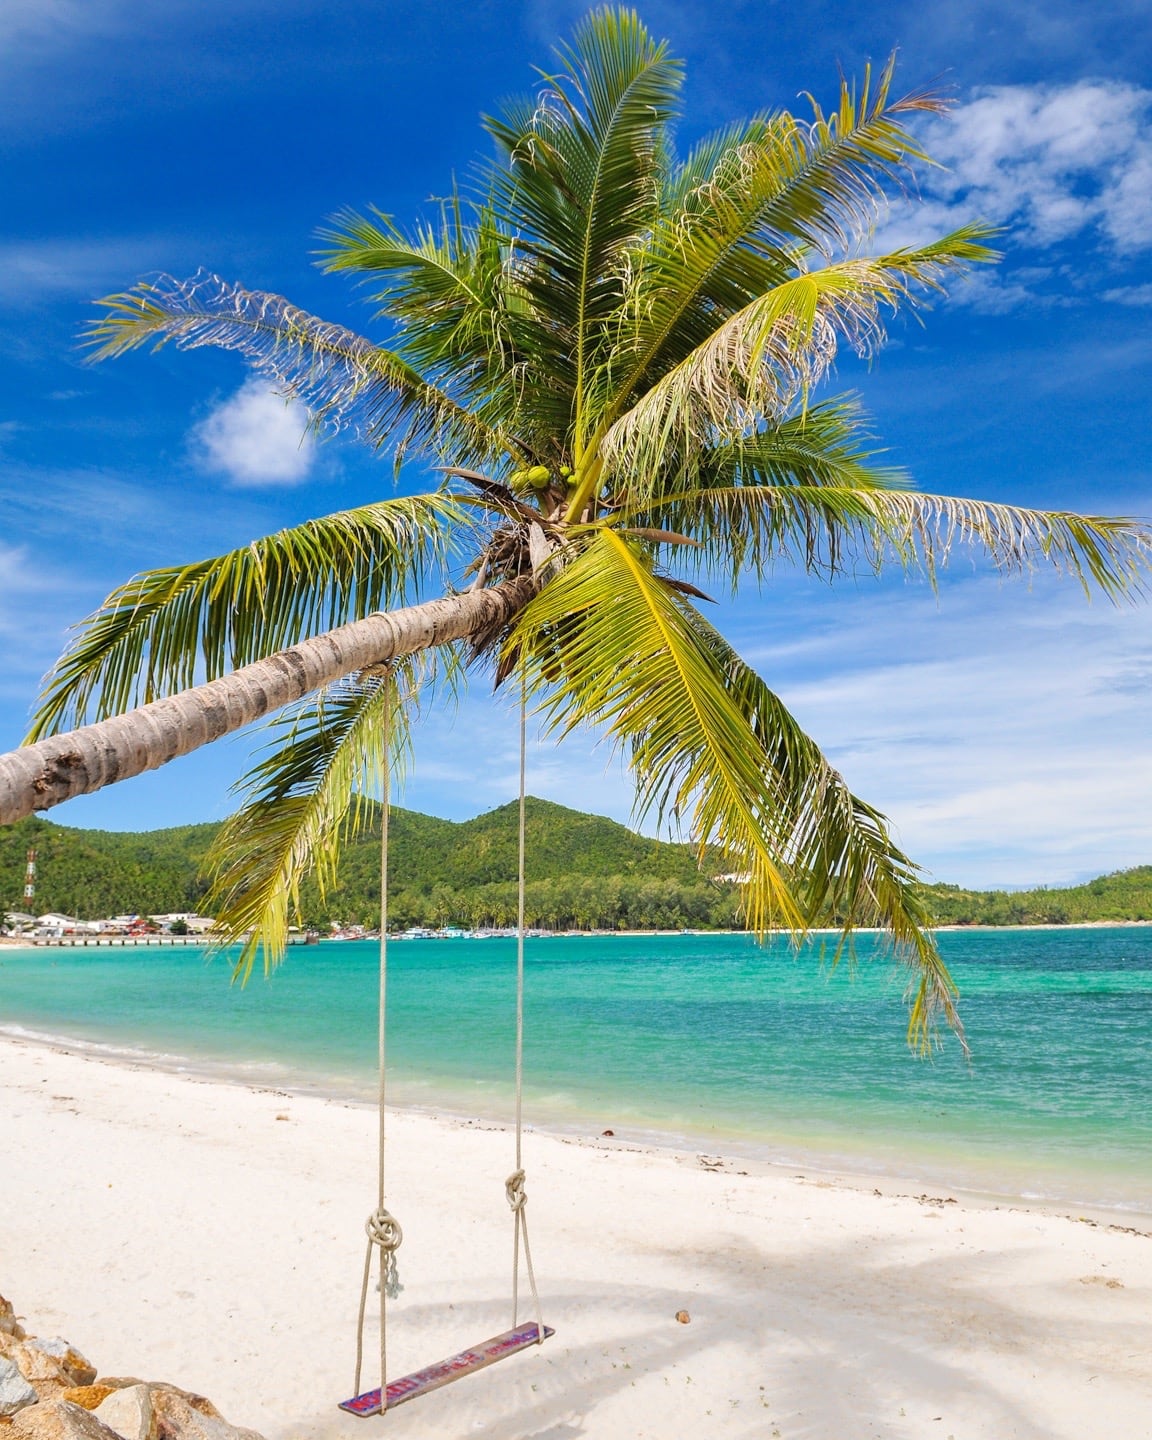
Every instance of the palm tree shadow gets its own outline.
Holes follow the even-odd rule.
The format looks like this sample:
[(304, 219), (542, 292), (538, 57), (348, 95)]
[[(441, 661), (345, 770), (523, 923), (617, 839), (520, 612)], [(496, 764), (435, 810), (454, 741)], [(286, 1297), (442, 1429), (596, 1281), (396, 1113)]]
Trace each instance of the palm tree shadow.
[[(1059, 1317), (1009, 1305), (980, 1285), (995, 1256), (951, 1254), (911, 1265), (894, 1242), (873, 1241), (867, 1251), (848, 1240), (794, 1260), (762, 1250), (746, 1238), (717, 1237), (718, 1245), (688, 1253), (652, 1248), (648, 1253), (680, 1268), (686, 1282), (675, 1287), (586, 1284), (571, 1276), (569, 1290), (549, 1296), (548, 1311), (559, 1333), (541, 1349), (434, 1393), (389, 1417), (400, 1436), (476, 1436), (480, 1440), (571, 1440), (605, 1433), (596, 1412), (612, 1396), (656, 1384), (674, 1365), (700, 1364), (714, 1347), (736, 1345), (751, 1356), (771, 1403), (769, 1414), (746, 1373), (733, 1373), (733, 1387), (749, 1390), (726, 1418), (724, 1434), (765, 1440), (776, 1418), (796, 1440), (835, 1440), (862, 1433), (907, 1433), (898, 1420), (899, 1409), (931, 1419), (963, 1402), (966, 1414), (979, 1413), (982, 1433), (1012, 1434), (1019, 1440), (1052, 1440), (1049, 1430), (982, 1367), (970, 1363), (974, 1351), (1019, 1355), (1023, 1334), (1029, 1351), (1076, 1360)], [(492, 1316), (490, 1303), (455, 1304), (461, 1324), (485, 1326)], [(678, 1326), (672, 1318), (687, 1293), (699, 1294), (700, 1321)], [(598, 1339), (572, 1342), (565, 1335), (564, 1315), (580, 1316), (579, 1331), (595, 1330)], [(662, 1317), (636, 1327), (636, 1312)], [(1103, 1349), (1113, 1328), (1105, 1323), (1099, 1332)]]
[[(762, 1252), (752, 1241), (738, 1236), (723, 1247), (693, 1255), (694, 1266), (711, 1278), (701, 1288), (726, 1297), (729, 1315), (749, 1343), (765, 1355), (774, 1413), (788, 1416), (787, 1434), (829, 1440), (860, 1434), (862, 1425), (898, 1421), (893, 1393), (903, 1393), (906, 1412), (932, 1415), (958, 1402), (981, 1413), (981, 1433), (1014, 1435), (1019, 1440), (1053, 1440), (1048, 1421), (1028, 1412), (988, 1366), (971, 1363), (978, 1353), (1011, 1359), (1025, 1355), (1038, 1357), (1067, 1372), (1079, 1362), (1086, 1374), (1115, 1349), (1124, 1331), (1118, 1323), (1096, 1322), (1092, 1346), (1077, 1345), (1057, 1309), (1007, 1303), (983, 1282), (999, 1261), (994, 1254), (951, 1252), (911, 1263), (900, 1242), (872, 1239), (866, 1249), (849, 1240), (791, 1260)], [(747, 1432), (761, 1438), (766, 1432), (761, 1422)], [(683, 1263), (682, 1253), (654, 1251)], [(1050, 1283), (1038, 1281), (1036, 1289), (1047, 1291)]]

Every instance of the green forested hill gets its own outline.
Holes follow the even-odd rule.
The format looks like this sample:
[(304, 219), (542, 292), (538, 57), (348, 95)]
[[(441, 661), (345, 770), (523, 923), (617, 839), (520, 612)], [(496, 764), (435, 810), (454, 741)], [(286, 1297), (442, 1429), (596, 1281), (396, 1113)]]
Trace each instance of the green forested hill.
[(194, 909), (205, 887), (196, 877), (200, 861), (218, 827), (210, 824), (134, 833), (76, 829), (33, 817), (9, 827), (0, 827), (0, 909), (26, 910), (22, 897), (26, 854), (31, 845), (38, 850), (38, 881), (34, 908), (38, 914), (55, 910), (89, 919), (123, 912), (155, 913)]
[(1058, 889), (1043, 888), (1020, 892), (991, 891), (979, 892), (946, 885), (925, 887), (930, 905), (938, 923), (1000, 925), (1152, 920), (1152, 866), (1139, 866), (1128, 870), (1102, 876), (1078, 886)]
[[(700, 877), (694, 855), (688, 847), (649, 840), (606, 818), (580, 813), (550, 802), (531, 798), (526, 802), (526, 879), (534, 882), (570, 873), (584, 877), (640, 875), (695, 883)], [(458, 824), (395, 807), (389, 818), (391, 882), (402, 888), (438, 882), (460, 888), (514, 880), (517, 870), (517, 802), (512, 803)], [(375, 874), (379, 864), (376, 843), (361, 843), (349, 852), (346, 874), (349, 884), (365, 865)]]
[[(606, 818), (587, 815), (531, 798), (526, 805), (528, 905), (530, 923), (559, 926), (606, 924), (612, 926), (730, 925), (736, 922), (733, 887), (716, 885), (701, 873), (689, 847), (649, 840)], [(25, 854), (32, 844), (39, 850), (36, 913), (57, 910), (87, 918), (125, 912), (156, 913), (197, 908), (205, 890), (197, 870), (217, 827), (204, 825), (137, 833), (85, 831), (33, 818), (0, 831), (0, 906), (21, 910)], [(393, 924), (509, 923), (514, 919), (518, 805), (513, 803), (459, 824), (395, 807), (390, 818), (390, 917)], [(371, 923), (379, 910), (378, 825), (347, 849), (341, 862), (339, 888), (322, 903), (314, 886), (303, 887), (305, 920), (322, 925), (330, 919)]]
[[(731, 926), (739, 924), (737, 892), (702, 875), (690, 847), (644, 839), (613, 821), (531, 798), (527, 803), (527, 894), (529, 923), (553, 927), (649, 928)], [(87, 918), (126, 912), (155, 913), (197, 909), (205, 892), (198, 868), (217, 827), (211, 824), (133, 833), (80, 830), (33, 818), (0, 830), (0, 909), (21, 909), (25, 854), (31, 844), (39, 851), (36, 913), (57, 910)], [(396, 807), (390, 819), (390, 917), (393, 925), (512, 923), (516, 910), (516, 806), (515, 802), (459, 824)], [(978, 892), (941, 884), (925, 888), (937, 923), (998, 925), (1152, 919), (1152, 866), (1143, 866), (1066, 889)], [(322, 926), (331, 919), (374, 924), (379, 904), (378, 827), (347, 849), (341, 863), (339, 888), (322, 903), (314, 886), (303, 887), (304, 920)]]
[[(736, 922), (736, 896), (732, 886), (717, 886), (702, 874), (689, 847), (649, 840), (606, 818), (584, 814), (532, 797), (526, 803), (527, 918), (530, 924), (550, 927), (661, 928), (680, 926), (733, 926)], [(400, 926), (456, 923), (510, 925), (516, 917), (517, 803), (512, 803), (459, 824), (395, 808), (390, 817), (390, 924)], [(378, 832), (348, 849), (341, 862), (340, 889), (322, 904), (314, 887), (306, 885), (301, 896), (307, 918), (320, 924), (331, 918), (374, 923), (378, 912)]]

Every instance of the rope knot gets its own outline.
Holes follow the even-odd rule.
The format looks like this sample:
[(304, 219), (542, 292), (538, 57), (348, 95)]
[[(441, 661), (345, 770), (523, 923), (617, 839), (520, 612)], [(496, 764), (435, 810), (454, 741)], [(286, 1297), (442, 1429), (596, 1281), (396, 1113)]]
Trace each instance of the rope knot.
[(514, 1214), (519, 1214), (527, 1204), (527, 1196), (525, 1188), (525, 1173), (524, 1169), (519, 1169), (508, 1177), (505, 1183), (506, 1197), (510, 1208)]
[(395, 1252), (402, 1243), (403, 1235), (400, 1224), (388, 1210), (382, 1206), (369, 1215), (365, 1223), (365, 1230), (370, 1242), (386, 1252)]
[[(385, 1207), (380, 1206), (365, 1221), (365, 1230), (368, 1237), (370, 1255), (372, 1245), (377, 1246), (381, 1252), (381, 1287), (388, 1298), (396, 1299), (404, 1288), (399, 1279), (396, 1252), (404, 1239), (400, 1224)], [(368, 1278), (368, 1263), (366, 1259), (365, 1286)]]

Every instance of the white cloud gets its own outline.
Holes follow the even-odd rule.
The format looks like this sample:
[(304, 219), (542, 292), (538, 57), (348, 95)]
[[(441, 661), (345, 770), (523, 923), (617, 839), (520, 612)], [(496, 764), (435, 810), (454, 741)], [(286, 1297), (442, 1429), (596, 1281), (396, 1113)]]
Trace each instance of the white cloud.
[[(0, 302), (15, 306), (25, 306), (56, 298), (93, 298), (117, 286), (125, 287), (144, 270), (155, 269), (161, 257), (173, 255), (173, 243), (160, 237), (118, 237), (75, 241), (33, 241), (0, 245)], [(180, 241), (179, 250), (188, 249), (187, 242)]]
[(6, 49), (63, 36), (70, 36), (78, 31), (90, 33), (93, 28), (99, 28), (116, 11), (123, 8), (121, 4), (102, 5), (93, 0), (83, 4), (76, 0), (0, 0), (0, 41)]
[(97, 42), (162, 34), (192, 21), (211, 24), (215, 13), (251, 9), (257, 12), (270, 8), (270, 0), (251, 0), (226, 6), (212, 0), (166, 0), (163, 6), (141, 5), (140, 0), (0, 0), (0, 69), (26, 70), (31, 62), (81, 50)]
[(845, 589), (809, 600), (807, 633), (798, 640), (784, 628), (745, 651), (843, 773), (854, 790), (887, 813), (907, 851), (942, 879), (966, 884), (1056, 883), (1152, 860), (1152, 742), (1146, 722), (1152, 690), (1152, 617), (1146, 607), (1116, 609), (1099, 599), (1089, 606), (1075, 585), (1037, 577), (1033, 588), (976, 578), (949, 583), (937, 603), (927, 592), (898, 587), (867, 597)]
[[(28, 547), (0, 544), (0, 699), (15, 698), (25, 704), (32, 698), (38, 680), (63, 647), (70, 606), (74, 608), (80, 587), (71, 577), (63, 575), (41, 559), (34, 560)], [(14, 731), (12, 744), (21, 738)]]
[(0, 542), (0, 597), (8, 598), (17, 593), (36, 588), (35, 573), (27, 564), (27, 548), (7, 546)]
[(308, 431), (308, 413), (300, 403), (277, 394), (257, 377), (250, 377), (236, 394), (219, 405), (192, 432), (193, 444), (205, 468), (224, 473), (239, 485), (258, 486), (298, 483), (306, 478), (315, 457), (315, 439)]
[[(1075, 584), (1037, 575), (1033, 587), (975, 575), (946, 582), (938, 601), (924, 585), (818, 587), (789, 580), (723, 609), (718, 621), (861, 796), (887, 814), (905, 851), (941, 880), (981, 886), (1065, 883), (1152, 860), (1152, 740), (1146, 720), (1152, 693), (1152, 611), (1087, 601)], [(416, 731), (416, 758), (402, 804), (460, 820), (515, 798), (517, 779), (516, 721), (511, 695), (486, 698), (484, 677), (477, 674), (458, 714), (432, 703)], [(529, 793), (630, 823), (633, 786), (611, 747), (579, 731), (561, 743), (532, 734), (528, 754)]]
[(1117, 82), (1081, 81), (1067, 86), (1000, 86), (987, 89), (929, 127), (929, 152), (948, 168), (929, 179), (930, 194), (950, 207), (962, 204), (967, 211), (1010, 226), (1035, 245), (1045, 247), (1097, 226), (1122, 250), (1131, 251), (1152, 245), (1152, 143), (1147, 129), (1152, 91)]
[[(876, 239), (883, 248), (924, 243), (967, 221), (982, 219), (1005, 229), (1007, 246), (1017, 254), (1022, 244), (1050, 256), (1064, 241), (1093, 239), (1115, 261), (1152, 249), (1152, 90), (1116, 81), (1084, 80), (1066, 85), (1002, 85), (975, 91), (969, 100), (923, 127), (926, 150), (945, 168), (924, 173), (921, 201), (895, 199)], [(955, 299), (984, 311), (1003, 312), (1024, 304), (1075, 303), (1065, 283), (1069, 273), (1057, 266), (1049, 276), (1033, 266), (1029, 275), (1018, 269), (981, 272), (969, 285), (955, 288)]]
[(997, 269), (976, 269), (950, 289), (951, 298), (980, 313), (996, 315), (1005, 314), (1026, 305), (1036, 308), (1062, 308), (1076, 305), (1079, 301), (1065, 293), (1036, 290), (1036, 286), (1049, 278), (1051, 272), (1044, 272), (1038, 267), (1028, 272), (1014, 270), (1006, 274)]
[(1152, 306), (1152, 282), (1139, 285), (1120, 287), (1105, 291), (1102, 298), (1118, 303), (1130, 306), (1141, 307)]

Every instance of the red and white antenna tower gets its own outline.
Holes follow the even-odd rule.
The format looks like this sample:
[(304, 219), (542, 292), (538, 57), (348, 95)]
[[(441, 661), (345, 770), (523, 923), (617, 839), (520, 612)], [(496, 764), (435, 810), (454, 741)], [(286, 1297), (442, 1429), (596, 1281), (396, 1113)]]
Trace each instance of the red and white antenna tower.
[[(36, 865), (37, 853), (36, 848), (29, 848), (27, 856), (24, 891), (24, 902), (30, 902), (35, 899)], [(32, 905), (28, 905), (29, 911)]]

